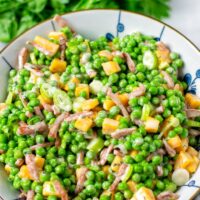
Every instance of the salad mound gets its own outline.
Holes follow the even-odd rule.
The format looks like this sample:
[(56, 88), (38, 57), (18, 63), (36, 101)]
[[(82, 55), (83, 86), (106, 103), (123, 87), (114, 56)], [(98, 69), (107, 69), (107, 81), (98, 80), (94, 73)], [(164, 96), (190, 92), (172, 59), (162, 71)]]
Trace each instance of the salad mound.
[(71, 199), (78, 200), (120, 200), (124, 199), (139, 200), (145, 199), (152, 200), (177, 200), (179, 196), (175, 193), (178, 187), (185, 184), (196, 170), (199, 164), (199, 152), (195, 149), (197, 145), (200, 125), (200, 98), (192, 94), (186, 92), (187, 84), (178, 79), (178, 70), (184, 65), (182, 60), (178, 54), (173, 52), (161, 41), (157, 41), (152, 37), (137, 33), (127, 35), (122, 38), (116, 37), (110, 42), (104, 37), (100, 37), (96, 40), (91, 41), (81, 36), (69, 27), (66, 20), (57, 15), (54, 19), (62, 29), (58, 31), (51, 31), (46, 38), (37, 35), (32, 41), (28, 41), (25, 47), (19, 51), (17, 68), (10, 71), (8, 90), (8, 95), (4, 103), (0, 103), (0, 162), (4, 164), (9, 180), (17, 190), (21, 190), (21, 196), (29, 200), (54, 200), (58, 199), (65, 200)]

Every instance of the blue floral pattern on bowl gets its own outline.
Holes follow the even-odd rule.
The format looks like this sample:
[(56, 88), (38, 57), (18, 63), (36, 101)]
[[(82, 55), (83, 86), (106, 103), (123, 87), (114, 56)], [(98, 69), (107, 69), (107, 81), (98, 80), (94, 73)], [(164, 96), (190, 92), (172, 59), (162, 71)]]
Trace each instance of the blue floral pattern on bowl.
[(188, 86), (187, 90), (189, 93), (196, 94), (197, 86), (197, 82), (196, 82), (199, 78), (200, 80), (200, 69), (198, 69), (195, 74), (194, 80), (193, 78), (192, 80), (192, 75), (190, 73), (186, 73), (184, 77), (184, 81), (186, 82)]

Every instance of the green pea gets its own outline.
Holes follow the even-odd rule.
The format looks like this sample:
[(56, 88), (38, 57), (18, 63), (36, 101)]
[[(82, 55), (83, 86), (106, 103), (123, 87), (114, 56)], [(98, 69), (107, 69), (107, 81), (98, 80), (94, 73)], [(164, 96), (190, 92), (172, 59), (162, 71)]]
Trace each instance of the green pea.
[(50, 174), (46, 172), (42, 172), (40, 175), (40, 181), (43, 182), (51, 180), (50, 179)]
[(36, 142), (37, 144), (44, 143), (45, 139), (46, 138), (42, 135), (36, 135)]
[(108, 181), (104, 181), (102, 184), (102, 188), (105, 190), (109, 189), (110, 185), (110, 182)]
[(67, 161), (71, 164), (75, 164), (76, 160), (76, 157), (72, 154), (67, 156)]
[(120, 192), (116, 192), (114, 196), (114, 199), (117, 200), (123, 200), (123, 196)]
[(162, 181), (158, 180), (157, 179), (156, 186), (157, 188), (161, 190), (164, 190), (165, 189), (165, 185)]
[(42, 157), (46, 155), (46, 151), (43, 147), (39, 147), (35, 150), (36, 152), (36, 154)]
[(96, 189), (94, 185), (87, 185), (86, 190), (86, 192), (90, 195), (94, 195), (96, 193)]
[(48, 196), (47, 200), (57, 200), (57, 197), (52, 195), (50, 196)]
[(139, 183), (141, 179), (141, 178), (140, 174), (136, 173), (132, 176), (132, 180), (137, 183)]
[(152, 158), (152, 162), (156, 165), (159, 165), (162, 161), (161, 157), (158, 155), (157, 155)]

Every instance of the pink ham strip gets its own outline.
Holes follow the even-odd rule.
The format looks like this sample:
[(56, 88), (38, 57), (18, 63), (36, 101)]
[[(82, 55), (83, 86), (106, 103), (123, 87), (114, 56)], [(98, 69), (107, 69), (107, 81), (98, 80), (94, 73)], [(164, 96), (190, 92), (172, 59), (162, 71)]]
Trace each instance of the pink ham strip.
[(174, 82), (172, 78), (167, 72), (163, 71), (161, 71), (161, 75), (162, 74), (164, 79), (167, 83), (168, 88), (173, 89), (174, 87)]
[(27, 61), (28, 57), (28, 53), (29, 53), (27, 48), (23, 47), (20, 51), (18, 57), (18, 69), (21, 70), (24, 66), (24, 65)]
[(39, 116), (41, 118), (39, 119), (44, 119), (44, 117), (39, 106), (35, 106), (37, 107), (34, 107), (35, 114)]
[(150, 154), (149, 155), (146, 159), (148, 161), (149, 161), (154, 157), (152, 156), (158, 155), (162, 156), (165, 155), (166, 151), (165, 153), (165, 150), (160, 148), (161, 149), (159, 149), (154, 152)]
[[(67, 27), (69, 27), (68, 24), (68, 22), (62, 17), (58, 15), (54, 15), (56, 16), (52, 19), (58, 24), (58, 26), (62, 28)], [(70, 28), (73, 34), (74, 33), (76, 32), (70, 27)]]
[(176, 155), (176, 151), (165, 141), (167, 140), (163, 140), (163, 143), (168, 154), (172, 157), (174, 157)]
[(114, 155), (122, 157), (124, 154), (118, 149), (114, 149), (113, 153)]
[(124, 106), (121, 102), (117, 95), (113, 93), (112, 92), (111, 88), (108, 88), (107, 94), (111, 99), (120, 109), (123, 115), (123, 116), (128, 117), (129, 117), (129, 113), (128, 112)]
[(21, 101), (24, 107), (28, 106), (27, 105), (27, 100), (26, 102), (25, 98), (21, 92), (18, 93), (18, 94)]
[[(86, 174), (88, 170), (86, 167), (80, 167), (82, 168), (78, 169), (80, 174), (79, 175), (78, 177), (77, 175), (77, 184), (75, 190), (76, 195), (77, 193), (81, 192), (81, 191), (84, 187), (84, 183), (86, 179)], [(80, 171), (81, 169), (81, 173)]]
[(156, 108), (156, 112), (159, 113), (159, 114), (164, 112), (164, 107), (162, 105)]
[(84, 151), (82, 151), (78, 153), (77, 156), (76, 164), (79, 165), (83, 165), (84, 163)]
[(167, 191), (160, 193), (157, 197), (156, 199), (159, 200), (178, 200), (179, 197), (178, 194), (176, 194), (170, 191)]
[(186, 109), (185, 112), (186, 110), (186, 114), (188, 118), (192, 118), (199, 117), (200, 115), (200, 110), (194, 109)]
[(189, 134), (193, 136), (199, 136), (200, 135), (200, 131), (198, 130), (193, 129), (189, 129)]
[(142, 84), (140, 84), (138, 88), (137, 88), (132, 92), (129, 94), (129, 99), (136, 98), (134, 97), (139, 97), (144, 95), (146, 90), (145, 86)]
[(26, 200), (34, 200), (34, 198), (35, 194), (33, 190), (29, 190), (27, 193), (27, 195)]
[(126, 61), (128, 67), (131, 72), (134, 72), (135, 70), (135, 64), (131, 57), (128, 53), (123, 53), (123, 55)]
[(15, 164), (17, 167), (21, 167), (23, 165), (24, 161), (24, 159), (20, 158), (16, 160)]
[(157, 176), (159, 177), (163, 176), (163, 167), (161, 166), (157, 166), (156, 173), (157, 171)]
[(92, 116), (93, 114), (93, 112), (91, 111), (85, 111), (83, 112), (72, 114), (67, 117), (66, 117), (65, 121), (68, 122), (70, 122), (76, 120), (80, 118)]
[(68, 193), (67, 192), (63, 187), (60, 182), (56, 180), (55, 182), (54, 180), (54, 187), (56, 191), (56, 193), (60, 194), (61, 198), (61, 200), (69, 200)]
[(47, 142), (49, 143), (42, 143), (34, 145), (30, 147), (31, 150), (35, 150), (40, 147), (48, 147), (53, 145), (53, 143), (51, 142)]
[(61, 36), (59, 39), (60, 51), (61, 52), (60, 56), (61, 60), (65, 60), (65, 55), (66, 43), (66, 39), (65, 38)]
[(34, 69), (33, 65), (29, 63), (25, 63), (24, 68), (31, 72), (32, 73), (36, 76), (40, 77), (44, 76), (43, 72), (42, 72), (38, 69)]
[(118, 56), (122, 58), (124, 58), (123, 52), (117, 51), (113, 51), (112, 54), (114, 56)]
[(64, 120), (69, 114), (70, 113), (65, 113), (67, 112), (60, 114), (56, 119), (53, 125), (51, 126), (49, 134), (50, 137), (57, 138), (57, 133), (61, 124)]
[(119, 170), (114, 181), (110, 187), (110, 191), (114, 191), (121, 180), (122, 175), (124, 174), (126, 169), (128, 166), (127, 164), (123, 163), (122, 163), (119, 168)]
[(114, 147), (113, 145), (109, 145), (108, 147), (103, 149), (100, 154), (100, 160), (98, 164), (101, 165), (105, 165), (105, 164), (107, 160), (108, 155), (111, 153)]
[(40, 121), (42, 122), (39, 122), (33, 125), (29, 125), (23, 122), (20, 122), (20, 125), (17, 131), (18, 134), (23, 135), (30, 135), (35, 133), (36, 132), (43, 132), (49, 129), (48, 128), (48, 127), (44, 121)]
[(136, 131), (136, 128), (134, 127), (130, 128), (128, 128), (116, 130), (115, 132), (111, 133), (111, 137), (114, 138), (118, 139), (125, 136), (130, 134)]
[(53, 19), (61, 28), (63, 28), (67, 26), (68, 26), (68, 24), (66, 20), (62, 17), (58, 15), (55, 15)]
[(39, 181), (39, 171), (35, 163), (35, 155), (31, 154), (26, 154), (25, 157), (25, 162), (28, 168), (31, 173), (31, 177), (32, 176), (34, 180)]

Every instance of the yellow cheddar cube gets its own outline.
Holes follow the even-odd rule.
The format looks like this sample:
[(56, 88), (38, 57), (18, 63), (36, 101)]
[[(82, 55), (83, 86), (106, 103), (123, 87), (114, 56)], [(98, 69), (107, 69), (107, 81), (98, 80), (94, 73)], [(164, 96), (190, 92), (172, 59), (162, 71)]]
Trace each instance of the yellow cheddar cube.
[(41, 48), (45, 49), (48, 53), (49, 56), (51, 56), (55, 55), (59, 48), (59, 45), (49, 41), (49, 40), (46, 39), (40, 36), (36, 36), (34, 39), (34, 43), (37, 45)]
[(82, 106), (82, 110), (88, 110), (88, 111), (93, 109), (99, 104), (98, 99), (89, 99), (84, 101), (83, 100)]
[(66, 69), (67, 64), (66, 61), (61, 60), (57, 58), (54, 58), (51, 63), (50, 68), (49, 68), (52, 73), (55, 73), (64, 72)]
[(136, 150), (132, 150), (130, 153), (131, 158), (132, 157), (135, 157), (138, 153), (138, 151)]
[(156, 200), (156, 199), (151, 189), (149, 189), (145, 187), (141, 187), (134, 195), (134, 198), (137, 200), (145, 199), (146, 200)]
[(190, 165), (193, 161), (193, 159), (191, 155), (189, 153), (181, 151), (178, 156), (175, 162), (174, 168), (176, 169), (181, 168), (185, 168), (186, 170), (186, 167)]
[(194, 173), (196, 171), (199, 164), (199, 160), (198, 157), (194, 156), (193, 157), (193, 162), (189, 164), (186, 168), (190, 173)]
[(65, 38), (66, 40), (66, 35), (62, 32), (53, 31), (48, 34), (48, 38), (55, 40), (59, 40), (61, 38)]
[(119, 114), (115, 117), (115, 120), (119, 121), (123, 116)]
[(145, 130), (148, 132), (152, 133), (156, 133), (158, 131), (159, 127), (159, 122), (160, 124), (159, 120), (156, 119), (151, 117), (148, 117), (146, 121), (144, 122), (145, 126)]
[(177, 134), (175, 137), (171, 138), (168, 139), (167, 142), (173, 149), (178, 148), (182, 146), (182, 142), (179, 136)]
[(89, 86), (86, 84), (80, 84), (76, 87), (75, 91), (75, 95), (76, 97), (80, 96), (81, 92), (85, 92), (86, 93), (86, 97), (89, 98)]
[(6, 164), (4, 168), (7, 173), (9, 174), (11, 169), (10, 165)]
[(188, 148), (189, 142), (188, 138), (182, 138), (181, 141), (181, 146), (176, 148), (176, 151), (180, 152), (181, 151), (186, 151)]
[(61, 197), (61, 193), (58, 193), (60, 192), (56, 190), (54, 186), (54, 182), (52, 181), (46, 181), (45, 183), (44, 181), (43, 187), (43, 191), (42, 192), (43, 196), (54, 196)]
[(122, 93), (124, 94), (119, 94), (118, 96), (121, 102), (124, 106), (128, 106), (128, 100), (129, 102), (128, 94), (126, 93)]
[(32, 176), (31, 177), (31, 173), (28, 168), (27, 165), (23, 165), (20, 169), (19, 176), (20, 178), (24, 178), (32, 180), (34, 180)]
[(84, 132), (87, 132), (92, 126), (93, 122), (91, 118), (85, 117), (87, 118), (83, 118), (76, 120), (75, 125), (75, 129), (76, 127), (79, 131), (80, 130)]
[(102, 125), (102, 130), (104, 134), (109, 134), (113, 132), (118, 128), (119, 122), (119, 121), (113, 119), (107, 118), (105, 118)]
[(136, 188), (137, 185), (134, 181), (130, 180), (127, 182), (127, 184), (130, 190), (134, 193), (137, 191), (137, 186)]
[(113, 59), (113, 56), (111, 52), (107, 50), (103, 50), (98, 53), (99, 56), (106, 57), (109, 61)]
[(41, 157), (37, 156), (35, 158), (35, 163), (38, 168), (42, 169), (44, 165), (45, 161), (45, 159)]
[(107, 61), (109, 62), (102, 63), (102, 68), (103, 66), (104, 71), (108, 76), (114, 73), (116, 73), (120, 71), (121, 70), (119, 64), (117, 62), (111, 61)]
[(105, 100), (104, 100), (103, 104), (103, 108), (108, 111), (116, 104), (112, 101), (113, 100), (107, 99)]
[(192, 156), (198, 156), (198, 151), (196, 151), (193, 147), (189, 146), (187, 150), (188, 153)]
[(110, 166), (109, 165), (104, 165), (106, 166), (103, 166), (102, 170), (107, 176), (109, 174), (109, 170)]
[(111, 170), (115, 172), (118, 172), (119, 168), (123, 161), (123, 158), (120, 156), (115, 156), (115, 157), (111, 165)]
[(41, 95), (39, 95), (38, 98), (41, 104), (46, 104), (44, 103), (48, 104), (52, 104), (53, 100), (52, 102), (52, 99), (46, 97)]
[(193, 94), (189, 93), (188, 92), (185, 96), (185, 100), (187, 105), (191, 108), (197, 109), (196, 108), (200, 107), (200, 98)]

